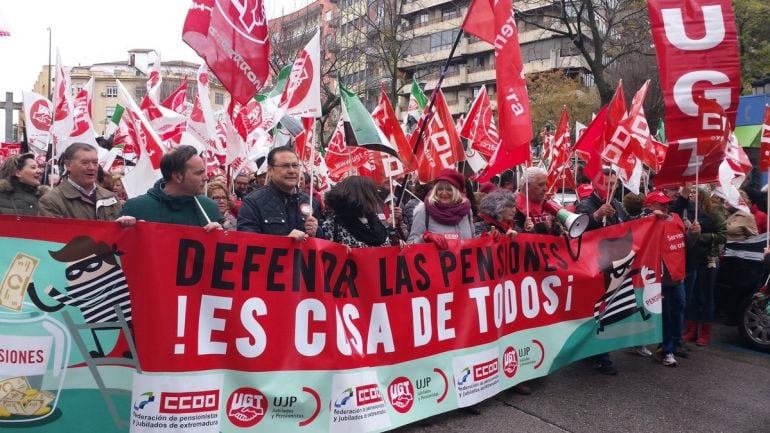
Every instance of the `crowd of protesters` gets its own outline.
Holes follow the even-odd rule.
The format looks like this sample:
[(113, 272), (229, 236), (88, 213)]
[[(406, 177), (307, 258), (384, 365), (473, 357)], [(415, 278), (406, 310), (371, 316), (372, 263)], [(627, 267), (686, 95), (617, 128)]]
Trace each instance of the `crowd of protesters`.
[[(96, 151), (86, 144), (75, 143), (60, 157), (64, 171), (60, 182), (52, 189), (41, 185), (42, 170), (31, 153), (8, 157), (0, 168), (0, 213), (109, 221), (131, 226), (138, 220), (200, 226), (208, 230), (222, 229), (285, 236), (302, 243), (311, 237), (323, 238), (354, 248), (430, 243), (439, 249), (447, 249), (451, 241), (487, 236), (498, 239), (523, 233), (560, 236), (566, 229), (554, 215), (560, 207), (547, 194), (547, 173), (539, 167), (526, 168), (518, 179), (510, 169), (489, 183), (475, 184), (457, 170), (443, 169), (432, 182), (393, 193), (388, 185), (378, 185), (368, 177), (348, 176), (323, 195), (310, 188), (311, 177), (304, 172), (295, 152), (289, 147), (274, 148), (266, 158), (264, 174), (241, 173), (231, 179), (221, 176), (209, 179), (204, 162), (192, 146), (182, 146), (162, 157), (160, 164), (162, 176), (146, 194), (128, 199), (120, 175), (100, 173)], [(685, 264), (662, 252), (661, 280), (663, 296), (663, 340), (653, 353), (645, 347), (636, 347), (638, 354), (652, 357), (666, 366), (677, 366), (676, 356), (690, 357), (689, 342), (703, 347), (711, 342), (712, 323), (722, 314), (727, 324), (737, 320), (739, 302), (756, 287), (763, 269), (738, 258), (722, 256), (726, 241), (745, 240), (767, 231), (768, 217), (761, 209), (762, 194), (753, 190), (742, 191), (741, 206), (729, 204), (720, 188), (709, 185), (687, 185), (656, 190), (650, 184), (646, 194), (628, 194), (612, 171), (604, 170), (609, 192), (592, 188), (588, 179), (578, 179), (575, 201), (561, 204), (567, 209), (587, 216), (588, 231), (641, 218), (659, 218), (670, 222), (665, 230), (685, 235)], [(598, 372), (617, 374), (608, 353), (593, 358)], [(529, 393), (528, 388), (522, 385), (521, 393)]]

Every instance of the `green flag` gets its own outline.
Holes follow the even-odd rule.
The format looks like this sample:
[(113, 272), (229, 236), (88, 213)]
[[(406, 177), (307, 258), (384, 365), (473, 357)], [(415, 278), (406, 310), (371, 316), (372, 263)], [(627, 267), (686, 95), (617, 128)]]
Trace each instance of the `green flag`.
[(342, 113), (344, 124), (344, 133), (346, 145), (363, 147), (368, 149), (387, 153), (399, 158), (398, 150), (393, 146), (376, 125), (370, 114), (355, 94), (339, 83), (341, 101)]
[(124, 111), (124, 107), (120, 104), (116, 104), (114, 112), (108, 124), (104, 135), (108, 137), (116, 132), (119, 126), (121, 117), (122, 117)]
[(425, 109), (429, 102), (428, 98), (424, 93), (417, 82), (415, 77), (413, 77), (407, 115), (405, 119), (404, 124), (408, 132), (411, 132), (416, 126)]

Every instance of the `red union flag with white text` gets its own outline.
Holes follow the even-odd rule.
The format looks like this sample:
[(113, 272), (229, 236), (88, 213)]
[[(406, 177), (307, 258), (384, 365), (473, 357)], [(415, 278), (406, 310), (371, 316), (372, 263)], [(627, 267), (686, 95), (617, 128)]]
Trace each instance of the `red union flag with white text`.
[(269, 41), (266, 17), (262, 0), (192, 0), (183, 28), (183, 40), (205, 60), (211, 70), (235, 99), (245, 105), (263, 86), (269, 72)]
[(712, 0), (696, 2), (684, 2), (680, 0), (648, 0), (649, 15), (660, 69), (661, 86), (664, 93), (666, 113), (666, 131), (669, 147), (666, 159), (656, 178), (656, 186), (674, 185), (686, 181), (694, 181), (698, 170), (700, 183), (716, 181), (718, 177), (718, 169), (723, 157), (719, 152), (699, 157), (696, 149), (699, 136), (714, 135), (705, 130), (699, 120), (697, 98), (702, 97), (714, 100), (723, 107), (730, 124), (734, 125), (741, 87), (737, 37), (731, 2), (727, 0)]
[(530, 160), (530, 142), (533, 136), (531, 124), (530, 110), (515, 19), (511, 0), (473, 0), (462, 25), (463, 30), (474, 35), (487, 42), (494, 45), (496, 70), (498, 123), (501, 143), (496, 153), (490, 160), (489, 165), (479, 177), (479, 181), (485, 181), (501, 171)]

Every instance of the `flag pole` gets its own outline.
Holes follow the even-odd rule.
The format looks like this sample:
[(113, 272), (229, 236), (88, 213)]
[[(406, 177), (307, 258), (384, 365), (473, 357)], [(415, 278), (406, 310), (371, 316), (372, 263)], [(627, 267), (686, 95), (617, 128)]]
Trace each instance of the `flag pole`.
[(697, 141), (696, 143), (696, 163), (695, 186), (695, 194), (694, 217), (694, 222), (698, 222), (699, 201), (698, 203), (699, 193), (699, 186), (698, 188), (699, 180), (699, 160), (697, 157)]
[[(768, 179), (767, 196), (766, 204), (767, 206), (767, 210), (766, 215), (770, 214), (770, 168), (768, 168), (767, 175), (768, 175)], [(770, 235), (768, 235), (766, 239), (766, 248), (770, 248)]]
[[(414, 146), (411, 154), (416, 155), (420, 142), (424, 133), (428, 118), (429, 118), (435, 103), (437, 96), (449, 67), (451, 61), (464, 33), (461, 27), (458, 32), (457, 36), (452, 46), (448, 57), (443, 67), (437, 83), (431, 94), (428, 106), (423, 115), (422, 121)], [(401, 205), (405, 193), (402, 189), (397, 205)], [(411, 173), (409, 173), (405, 179), (404, 184), (408, 183)]]
[(313, 216), (313, 205), (314, 183), (314, 175), (315, 157), (317, 141), (316, 126), (318, 118), (314, 118), (312, 129), (312, 143), (309, 168), (310, 181), (309, 190), (309, 209), (310, 215), (308, 216)]

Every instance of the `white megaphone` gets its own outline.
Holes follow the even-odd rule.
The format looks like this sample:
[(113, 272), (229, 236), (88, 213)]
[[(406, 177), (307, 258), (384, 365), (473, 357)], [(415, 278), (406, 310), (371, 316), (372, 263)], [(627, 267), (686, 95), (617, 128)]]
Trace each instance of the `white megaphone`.
[(576, 238), (581, 236), (588, 227), (589, 223), (589, 216), (585, 214), (578, 214), (570, 212), (562, 207), (554, 201), (550, 200), (543, 203), (543, 210), (556, 217), (563, 226), (565, 227), (570, 238)]

